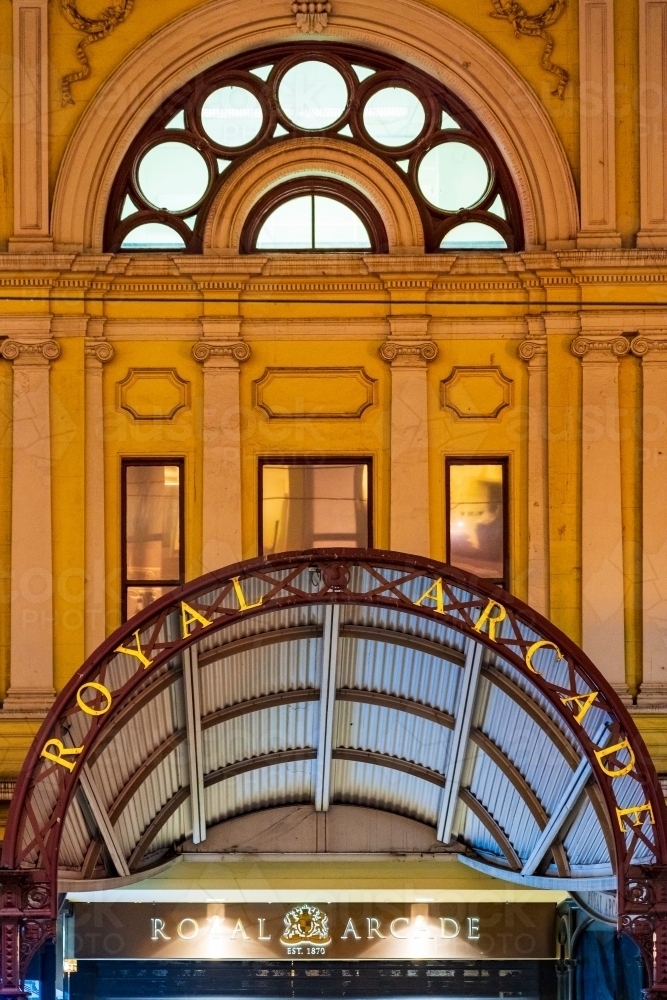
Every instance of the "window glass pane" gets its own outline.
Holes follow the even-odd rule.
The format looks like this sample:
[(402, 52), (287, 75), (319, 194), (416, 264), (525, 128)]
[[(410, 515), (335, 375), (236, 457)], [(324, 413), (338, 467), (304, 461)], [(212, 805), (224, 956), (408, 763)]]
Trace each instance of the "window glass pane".
[(310, 130), (316, 130), (326, 128), (338, 120), (345, 111), (348, 100), (348, 92), (347, 85), (343, 77), (333, 66), (320, 61), (312, 60), (300, 63), (288, 70), (280, 83), (278, 90), (278, 97), (281, 108), (287, 118), (299, 127)]
[(505, 516), (503, 494), (504, 466), (498, 463), (488, 464), (448, 464), (449, 480), (449, 528), (450, 544), (449, 563), (483, 578), (502, 580), (504, 576), (504, 552)]
[(349, 207), (334, 199), (317, 195), (315, 199), (315, 249), (366, 249), (371, 247), (370, 239), (365, 226), (359, 217)]
[(345, 465), (329, 464), (306, 465), (264, 465), (263, 470), (263, 554), (285, 551), (327, 547), (368, 547), (368, 466), (364, 464)]
[(180, 575), (180, 467), (171, 465), (128, 465), (126, 469), (126, 557), (128, 581), (179, 581)]
[(291, 200), (281, 205), (270, 214), (262, 226), (256, 242), (257, 249), (277, 249), (294, 250), (311, 249), (313, 245), (312, 222), (312, 195), (305, 195)]
[(205, 195), (209, 182), (209, 171), (205, 158), (189, 144), (176, 141), (167, 141), (154, 146), (141, 159), (138, 171), (138, 184), (144, 196), (150, 204), (157, 208), (172, 211), (184, 211), (194, 206)]
[(504, 249), (508, 247), (504, 238), (492, 227), (483, 223), (475, 222), (467, 222), (456, 226), (448, 232), (442, 241), (441, 247), (445, 249)]
[(213, 141), (225, 147), (239, 147), (251, 142), (261, 130), (263, 119), (263, 114), (261, 106), (255, 95), (245, 88), (236, 86), (227, 86), (214, 91), (204, 102), (201, 113), (203, 127)]
[(424, 108), (420, 100), (410, 91), (404, 88), (384, 88), (371, 96), (365, 106), (363, 114), (364, 125), (369, 135), (379, 143), (388, 147), (400, 147), (414, 141), (422, 131), (426, 120)]
[(121, 249), (151, 249), (178, 250), (185, 248), (185, 243), (179, 233), (169, 226), (159, 223), (146, 223), (136, 227), (129, 232), (121, 244)]
[(129, 619), (142, 610), (164, 595), (176, 588), (172, 587), (131, 587), (127, 587), (126, 612), (126, 618)]
[(472, 207), (482, 199), (487, 189), (489, 181), (489, 171), (485, 160), (477, 150), (467, 144), (459, 142), (450, 142), (438, 145), (427, 152), (423, 158), (418, 170), (418, 183), (425, 198), (438, 208), (451, 211)]

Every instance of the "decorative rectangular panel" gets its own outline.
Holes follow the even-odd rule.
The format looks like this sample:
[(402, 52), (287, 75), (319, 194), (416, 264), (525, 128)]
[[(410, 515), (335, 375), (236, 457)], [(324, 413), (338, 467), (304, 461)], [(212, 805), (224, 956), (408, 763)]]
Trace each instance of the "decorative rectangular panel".
[(130, 369), (126, 377), (117, 387), (117, 404), (119, 408), (128, 412), (136, 420), (172, 420), (178, 411), (190, 405), (190, 384), (180, 377), (175, 369), (146, 369)]
[(451, 375), (441, 383), (441, 407), (452, 410), (458, 418), (495, 419), (503, 409), (511, 405), (513, 381), (503, 374), (499, 367), (457, 367), (453, 368)]
[(270, 419), (358, 419), (375, 401), (375, 380), (370, 378), (362, 368), (267, 368), (262, 377), (254, 383), (254, 404), (265, 411)]

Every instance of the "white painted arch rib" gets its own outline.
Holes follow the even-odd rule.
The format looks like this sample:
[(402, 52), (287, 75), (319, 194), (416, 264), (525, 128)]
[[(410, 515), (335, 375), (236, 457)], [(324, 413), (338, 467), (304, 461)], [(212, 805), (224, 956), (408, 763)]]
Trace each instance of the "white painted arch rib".
[[(360, 44), (386, 51), (427, 72), (446, 85), (477, 114), (501, 150), (515, 180), (524, 220), (527, 249), (572, 247), (578, 227), (578, 210), (573, 178), (560, 140), (535, 94), (514, 68), (487, 42), (449, 16), (417, 0), (397, 0), (383, 9), (382, 25), (377, 20), (377, 4), (371, 0), (339, 0), (325, 40)], [(102, 86), (87, 109), (71, 139), (59, 171), (53, 203), (52, 226), (56, 250), (101, 252), (106, 208), (113, 181), (125, 153), (144, 123), (169, 95), (202, 71), (242, 52), (267, 45), (297, 40), (299, 36), (285, 0), (266, 0), (259, 13), (244, 0), (212, 0), (172, 21), (136, 48)], [(171, 53), (168, 62), (163, 59), (164, 51)]]

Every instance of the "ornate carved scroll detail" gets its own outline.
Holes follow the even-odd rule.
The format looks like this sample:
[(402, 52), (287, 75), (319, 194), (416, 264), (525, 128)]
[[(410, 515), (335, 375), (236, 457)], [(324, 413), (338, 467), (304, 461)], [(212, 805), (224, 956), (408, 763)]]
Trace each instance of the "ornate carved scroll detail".
[(328, 18), (332, 11), (332, 5), (331, 0), (295, 0), (292, 4), (292, 11), (295, 15), (297, 28), (304, 33), (322, 33), (327, 26)]
[(554, 37), (546, 30), (557, 21), (566, 8), (568, 0), (554, 0), (542, 14), (529, 15), (525, 8), (515, 0), (492, 0), (494, 10), (490, 16), (495, 18), (508, 20), (513, 27), (517, 38), (521, 35), (542, 38), (546, 44), (541, 57), (541, 65), (548, 72), (557, 77), (558, 84), (552, 95), (562, 99), (569, 80), (569, 73), (562, 67), (552, 62), (551, 57), (555, 45)]
[(379, 349), (380, 356), (384, 361), (401, 365), (409, 366), (417, 363), (434, 361), (439, 351), (437, 345), (432, 341), (413, 343), (407, 342), (399, 343), (392, 341), (386, 341)]
[(194, 345), (192, 349), (192, 353), (193, 357), (196, 361), (204, 363), (210, 359), (218, 358), (223, 359), (232, 359), (238, 362), (243, 362), (249, 359), (251, 352), (250, 347), (242, 341), (227, 344), (221, 343), (209, 343), (202, 341)]
[[(639, 335), (633, 339), (630, 345), (630, 350), (635, 356), (643, 358), (648, 354), (655, 353), (667, 355), (667, 336), (663, 334), (662, 336), (650, 335)], [(663, 361), (667, 361), (666, 355)]]
[(40, 357), (47, 361), (56, 360), (60, 355), (60, 346), (55, 340), (28, 343), (10, 340), (5, 340), (0, 348), (0, 354), (7, 360), (13, 361), (20, 359), (39, 361)]
[(86, 51), (86, 47), (107, 37), (117, 26), (125, 21), (133, 8), (134, 0), (116, 0), (103, 10), (97, 18), (90, 18), (83, 15), (78, 11), (75, 0), (61, 0), (61, 10), (71, 26), (86, 35), (77, 45), (77, 57), (83, 68), (64, 76), (61, 81), (62, 106), (72, 105), (75, 103), (71, 93), (71, 84), (86, 79), (90, 74), (90, 65)]
[(547, 351), (547, 343), (546, 338), (535, 339), (528, 338), (520, 344), (518, 352), (521, 359), (527, 362), (537, 362), (546, 363)]
[(86, 360), (95, 361), (103, 364), (112, 360), (115, 353), (112, 345), (105, 341), (99, 342), (86, 342), (84, 350)]
[(626, 355), (630, 349), (630, 345), (626, 337), (595, 337), (579, 336), (572, 341), (571, 350), (574, 355), (583, 359), (590, 354), (590, 360), (614, 360)]
[(625, 882), (622, 902), (624, 911), (620, 917), (619, 929), (626, 932), (640, 948), (649, 973), (649, 988), (644, 992), (648, 1000), (656, 1000), (667, 993), (667, 867), (660, 865), (635, 867)]

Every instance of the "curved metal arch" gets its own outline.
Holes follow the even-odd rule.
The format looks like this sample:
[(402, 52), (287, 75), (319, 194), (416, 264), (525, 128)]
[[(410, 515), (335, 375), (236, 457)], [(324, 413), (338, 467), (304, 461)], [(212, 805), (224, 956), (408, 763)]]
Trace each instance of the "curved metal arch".
[[(49, 888), (49, 914), (55, 910), (58, 851), (64, 817), (95, 745), (135, 708), (132, 703), (152, 677), (161, 678), (170, 663), (173, 668), (189, 647), (248, 618), (281, 609), (330, 604), (365, 605), (405, 613), (437, 623), (483, 645), (511, 668), (507, 673), (492, 665), (484, 669), (519, 700), (525, 692), (511, 677), (512, 670), (538, 692), (571, 734), (571, 743), (554, 723), (553, 728), (576, 764), (579, 754), (589, 762), (593, 779), (610, 819), (619, 885), (619, 920), (639, 938), (648, 942), (648, 927), (655, 925), (655, 900), (667, 894), (667, 814), (657, 775), (634, 724), (615, 693), (581, 650), (554, 626), (511, 595), (447, 565), (395, 552), (332, 550), (288, 554), (242, 563), (208, 575), (162, 598), (116, 632), (84, 664), (63, 691), (41, 729), (26, 760), (12, 803), (1, 866)], [(591, 704), (607, 722), (620, 753), (604, 752), (583, 723)], [(98, 716), (83, 711), (76, 693), (91, 682), (108, 688), (110, 704), (101, 696), (91, 704)], [(52, 740), (61, 741), (63, 759), (71, 751), (66, 763), (42, 756)], [(551, 652), (531, 664), (529, 651), (536, 652), (540, 645)], [(639, 863), (634, 855), (642, 847)]]

